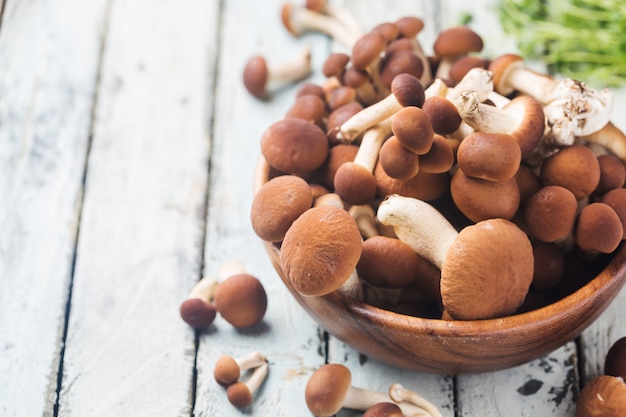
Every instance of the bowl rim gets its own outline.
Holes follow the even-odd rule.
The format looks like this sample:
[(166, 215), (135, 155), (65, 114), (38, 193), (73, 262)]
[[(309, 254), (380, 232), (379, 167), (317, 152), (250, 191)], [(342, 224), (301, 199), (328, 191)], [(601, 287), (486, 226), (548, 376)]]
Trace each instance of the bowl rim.
[[(598, 302), (598, 297), (603, 297), (607, 306), (615, 298), (626, 281), (626, 245), (622, 244), (614, 253), (608, 264), (594, 277), (580, 288), (552, 303), (529, 311), (496, 318), (477, 320), (448, 320), (407, 315), (371, 305), (364, 302), (347, 298), (336, 291), (328, 295), (321, 297), (334, 304), (342, 304), (344, 308), (361, 316), (367, 316), (370, 321), (382, 324), (392, 324), (397, 329), (410, 332), (419, 332), (451, 337), (485, 337), (491, 335), (502, 335), (509, 332), (518, 332), (535, 327), (536, 323), (543, 322), (545, 326), (555, 323), (569, 316), (577, 314), (581, 311), (592, 311), (592, 305)], [(270, 167), (261, 154), (257, 164), (254, 181), (254, 194), (269, 179)], [(586, 315), (583, 330), (602, 313), (605, 309), (596, 309), (595, 313)], [(280, 249), (272, 242), (264, 242), (268, 251), (273, 251), (275, 257), (280, 258)], [(295, 292), (288, 282), (283, 282), (288, 286), (290, 291)]]

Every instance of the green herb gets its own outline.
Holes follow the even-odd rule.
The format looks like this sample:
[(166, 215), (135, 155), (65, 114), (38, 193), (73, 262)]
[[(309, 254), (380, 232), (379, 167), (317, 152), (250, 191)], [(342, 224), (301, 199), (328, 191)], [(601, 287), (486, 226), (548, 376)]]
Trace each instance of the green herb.
[(551, 73), (558, 73), (597, 86), (616, 86), (626, 84), (626, 2), (622, 0), (546, 0), (542, 1), (524, 0), (500, 0), (498, 8), (499, 17), (505, 32), (515, 37), (521, 54), (529, 58), (541, 60), (547, 64)]

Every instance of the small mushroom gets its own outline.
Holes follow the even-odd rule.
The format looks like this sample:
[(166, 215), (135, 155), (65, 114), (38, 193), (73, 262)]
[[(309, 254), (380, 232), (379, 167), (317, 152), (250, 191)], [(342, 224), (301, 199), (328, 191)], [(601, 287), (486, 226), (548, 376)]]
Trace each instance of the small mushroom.
[(454, 104), (449, 100), (444, 97), (438, 95), (434, 95), (426, 99), (421, 109), (425, 112), (429, 119), (434, 132), (441, 135), (446, 135), (451, 134), (457, 130), (461, 124), (462, 120)]
[(532, 246), (526, 235), (516, 225), (505, 219), (490, 219), (465, 227), (459, 232), (448, 222), (442, 214), (427, 203), (417, 199), (396, 195), (390, 195), (379, 205), (377, 216), (380, 222), (387, 225), (392, 225), (397, 236), (419, 254), (432, 262), (441, 269), (441, 295), (444, 308), (453, 317), (459, 319), (482, 319), (498, 317), (513, 313), (524, 301), (533, 277), (533, 262)]
[(620, 218), (614, 210), (607, 204), (596, 202), (587, 205), (580, 211), (575, 228), (574, 235), (576, 243), (580, 248), (588, 252), (611, 253), (616, 249), (623, 238), (624, 232)]
[(614, 210), (622, 222), (622, 226), (625, 232), (623, 239), (626, 239), (626, 189), (622, 188), (620, 188), (609, 191), (602, 196), (599, 201), (608, 205)]
[(576, 417), (623, 417), (626, 409), (626, 385), (623, 378), (605, 375), (601, 375), (594, 378), (587, 382), (580, 394), (576, 404)]
[(455, 151), (451, 145), (451, 141), (438, 134), (434, 134), (432, 144), (430, 150), (426, 153), (419, 156), (419, 169), (426, 172), (435, 174), (448, 172), (453, 167), (455, 160)]
[(471, 69), (476, 68), (488, 69), (490, 61), (483, 57), (471, 55), (466, 55), (458, 59), (451, 63), (448, 76), (449, 80), (455, 85), (460, 82), (463, 78)]
[(517, 91), (533, 97), (544, 105), (549, 103), (549, 99), (556, 85), (556, 81), (548, 76), (532, 70), (526, 67), (523, 58), (516, 54), (503, 54), (492, 60), (488, 68), (493, 75), (494, 89), (502, 95), (507, 96)]
[(362, 417), (404, 417), (401, 409), (396, 403), (390, 402), (383, 402), (374, 405), (368, 408), (365, 412)]
[(457, 151), (458, 166), (466, 175), (490, 181), (502, 181), (510, 179), (518, 172), (521, 161), (521, 150), (519, 144), (511, 135), (504, 133), (497, 133), (475, 132), (464, 139), (461, 143)]
[(349, 214), (354, 218), (361, 233), (365, 239), (380, 235), (379, 234), (376, 224), (376, 215), (374, 209), (369, 205), (353, 205), (348, 210)]
[(417, 56), (421, 59), (423, 68), (422, 76), (419, 78), (423, 85), (427, 85), (431, 83), (433, 79), (430, 63), (417, 37), (424, 27), (424, 23), (421, 18), (413, 16), (404, 16), (395, 21), (395, 24), (398, 29), (400, 39), (407, 39), (411, 42), (412, 49)]
[(397, 289), (406, 287), (416, 278), (419, 268), (420, 259), (413, 249), (403, 242), (397, 239), (385, 236), (374, 236), (367, 239), (363, 242), (361, 256), (357, 265), (357, 270), (361, 279), (376, 287)]
[(466, 90), (460, 93), (457, 103), (457, 108), (462, 119), (475, 130), (490, 133), (506, 133), (512, 136), (518, 141), (524, 158), (531, 154), (543, 137), (545, 121), (543, 109), (539, 103), (530, 96), (518, 96), (502, 109), (489, 105), (480, 102), (478, 95), (475, 91)]
[(392, 118), (391, 127), (392, 132), (402, 145), (415, 154), (422, 155), (428, 152), (431, 148), (434, 137), (434, 132), (429, 118), (422, 108), (412, 106), (402, 108), (395, 113)]
[(301, 215), (288, 230), (282, 243), (280, 260), (282, 268), (294, 289), (303, 295), (312, 296), (321, 296), (336, 290), (346, 282), (355, 269), (361, 253), (362, 238), (356, 222), (347, 211), (341, 208), (330, 206), (318, 206), (310, 209)]
[(418, 198), (425, 201), (432, 201), (437, 199), (443, 195), (449, 190), (450, 182), (450, 175), (448, 172), (439, 174), (433, 174), (421, 170), (413, 177), (407, 180), (401, 180), (393, 178), (386, 174), (379, 161), (374, 172), (377, 185), (377, 194), (382, 197), (392, 194), (400, 194), (411, 197)]
[(345, 162), (337, 169), (333, 181), (335, 192), (340, 195), (346, 203), (359, 205), (368, 203), (376, 196), (376, 182), (373, 172), (377, 162), (380, 149), (385, 139), (389, 136), (391, 129), (391, 121), (387, 119), (374, 126), (369, 128), (365, 133), (355, 157), (352, 162)]
[(218, 311), (211, 302), (218, 283), (214, 278), (204, 277), (196, 283), (190, 292), (187, 298), (180, 306), (180, 313), (181, 317), (186, 323), (195, 328), (200, 328), (209, 326), (214, 320)]
[(409, 74), (399, 74), (394, 79), (391, 86), (392, 93), (383, 99), (365, 108), (344, 122), (339, 128), (336, 134), (337, 138), (343, 141), (350, 142), (357, 138), (359, 135), (370, 127), (391, 116), (404, 107), (409, 106), (421, 106), (425, 100), (423, 84), (417, 78)]
[(604, 154), (597, 157), (600, 169), (600, 179), (597, 187), (593, 193), (597, 195), (601, 195), (613, 189), (619, 189), (626, 183), (626, 167), (623, 161), (613, 154)]
[[(331, 363), (320, 366), (310, 377), (305, 388), (305, 400), (308, 408), (315, 417), (329, 417), (334, 415), (343, 408), (363, 411), (377, 404), (385, 402), (392, 402), (389, 396), (380, 392), (352, 386), (351, 372), (345, 365)], [(411, 404), (401, 403), (397, 405), (402, 409), (404, 416), (419, 416), (420, 409)]]
[(250, 94), (257, 98), (262, 99), (267, 98), (271, 88), (278, 84), (291, 83), (304, 78), (310, 74), (311, 70), (311, 56), (310, 49), (308, 46), (301, 49), (299, 52), (289, 59), (275, 64), (268, 63), (267, 59), (262, 56), (255, 56), (249, 59), (243, 71), (243, 81), (244, 85)]
[(450, 64), (462, 56), (467, 55), (473, 52), (480, 52), (483, 48), (483, 41), (481, 37), (469, 27), (465, 26), (456, 26), (445, 30), (439, 33), (433, 45), (433, 50), (436, 56), (440, 58), (439, 64), (435, 76), (437, 78), (445, 79), (449, 77)]
[(281, 19), (284, 27), (294, 36), (298, 37), (302, 35), (306, 32), (319, 32), (325, 34), (334, 39), (346, 47), (350, 49), (358, 38), (356, 34), (352, 33), (343, 25), (335, 19), (323, 14), (305, 7), (297, 6), (290, 2), (283, 4), (281, 12)]
[(397, 74), (407, 73), (412, 75), (421, 80), (424, 70), (423, 63), (419, 56), (414, 51), (401, 50), (393, 52), (387, 52), (381, 62), (380, 79), (385, 92), (390, 92), (391, 83)]
[(326, 136), (320, 128), (314, 124), (298, 118), (286, 118), (276, 122), (266, 129), (261, 138), (261, 152), (269, 165), (279, 171), (304, 177), (320, 167), (327, 157), (329, 144)]
[(345, 162), (353, 162), (359, 148), (357, 145), (351, 144), (337, 144), (337, 145), (330, 147), (327, 158), (321, 167), (312, 174), (311, 180), (317, 181), (331, 190), (334, 186), (334, 177), (338, 168)]
[(575, 144), (563, 148), (549, 157), (545, 159), (541, 167), (540, 178), (544, 185), (560, 185), (570, 190), (579, 201), (588, 196), (597, 188), (600, 180), (600, 167), (597, 158), (589, 148), (580, 144)]
[(419, 161), (419, 156), (409, 150), (399, 141), (397, 137), (393, 136), (385, 141), (380, 150), (379, 155), (379, 162), (380, 166), (385, 172), (389, 176), (395, 179), (402, 180), (407, 180), (414, 177), (418, 173), (420, 168)]
[(556, 185), (550, 185), (541, 188), (528, 199), (525, 206), (524, 217), (529, 231), (532, 236), (544, 242), (554, 242), (564, 239), (572, 232), (577, 215), (578, 205), (574, 194), (566, 188)]
[(261, 239), (271, 242), (277, 242), (281, 241), (291, 224), (304, 212), (312, 206), (313, 198), (310, 187), (306, 181), (299, 177), (292, 175), (283, 175), (271, 179), (264, 184), (254, 196), (250, 212), (251, 224), (254, 231)]
[(306, 0), (305, 3), (306, 8), (328, 16), (334, 19), (344, 26), (351, 35), (356, 38), (360, 37), (362, 34), (362, 30), (358, 22), (353, 15), (343, 8), (333, 4), (329, 4), (327, 0)]
[(360, 71), (365, 71), (369, 76), (373, 85), (377, 92), (377, 95), (382, 96), (389, 94), (388, 90), (384, 88), (380, 76), (380, 68), (382, 56), (387, 44), (387, 40), (380, 33), (374, 32), (369, 32), (358, 39), (352, 48), (351, 59), (353, 67)]
[(227, 397), (230, 403), (237, 408), (242, 409), (248, 407), (252, 404), (255, 392), (258, 390), (268, 375), (269, 370), (269, 366), (267, 362), (265, 362), (255, 369), (249, 379), (245, 382), (239, 381), (232, 384), (227, 388)]
[(218, 311), (223, 318), (237, 329), (247, 328), (258, 324), (263, 318), (267, 308), (267, 294), (261, 282), (255, 277), (246, 273), (235, 273), (220, 282), (215, 291), (214, 300), (215, 305)]
[(216, 362), (214, 368), (214, 378), (219, 385), (226, 387), (236, 382), (240, 379), (242, 371), (243, 372), (250, 369), (256, 368), (267, 362), (265, 356), (258, 351), (252, 351), (242, 356), (236, 357), (225, 354), (219, 357)]
[(292, 105), (285, 114), (285, 118), (295, 117), (317, 125), (321, 127), (324, 126), (326, 115), (326, 104), (324, 100), (317, 95), (311, 94), (307, 94), (305, 95), (301, 95), (297, 97)]
[(424, 410), (432, 417), (443, 417), (437, 407), (422, 396), (415, 392), (407, 389), (398, 383), (393, 383), (389, 389), (389, 395), (391, 399), (397, 403), (406, 402), (410, 403)]
[(612, 344), (607, 353), (605, 358), (604, 371), (605, 374), (610, 376), (619, 377), (623, 379), (626, 378), (626, 336), (619, 339)]

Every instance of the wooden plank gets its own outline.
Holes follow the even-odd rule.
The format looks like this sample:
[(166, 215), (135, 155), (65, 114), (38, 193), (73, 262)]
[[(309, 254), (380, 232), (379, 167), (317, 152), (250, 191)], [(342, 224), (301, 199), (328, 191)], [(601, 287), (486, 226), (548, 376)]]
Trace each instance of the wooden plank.
[(260, 153), (260, 139), (263, 132), (273, 123), (282, 118), (293, 101), (297, 85), (291, 85), (274, 93), (269, 101), (260, 101), (251, 97), (242, 85), (242, 74), (245, 63), (254, 55), (263, 55), (270, 63), (285, 61), (305, 45), (311, 45), (314, 71), (307, 80), (317, 82), (322, 79), (320, 70), (322, 61), (328, 53), (329, 44), (327, 37), (317, 34), (308, 34), (298, 38), (292, 37), (282, 26), (280, 19), (281, 0), (258, 2), (232, 0), (225, 3), (221, 31), (221, 44), (216, 95), (216, 103), (212, 141), (209, 207), (204, 275), (216, 276), (218, 269), (225, 262), (235, 260), (242, 262), (247, 271), (260, 279), (268, 295), (268, 309), (262, 323), (250, 329), (237, 331), (219, 316), (209, 330), (201, 335), (197, 363), (198, 373), (196, 406), (193, 414), (197, 416), (238, 416), (242, 413), (228, 403), (224, 389), (215, 382), (212, 375), (215, 361), (222, 354), (241, 355), (253, 350), (260, 350), (267, 356), (270, 366), (269, 376), (247, 413), (254, 415), (305, 415), (309, 414), (304, 401), (304, 387), (312, 370), (324, 363), (323, 336), (315, 322), (309, 317), (288, 292), (270, 263), (261, 241), (251, 229), (249, 211), (252, 200), (252, 184), (256, 163)]
[(211, 89), (217, 37), (218, 2), (187, 1), (184, 8), (176, 1), (134, 1), (112, 2), (97, 103), (93, 143), (90, 155), (69, 326), (59, 416), (151, 416), (156, 415), (187, 416), (191, 413), (194, 354), (194, 333), (178, 316), (179, 305), (200, 275), (209, 148), (208, 135), (208, 115), (212, 105)]
[(57, 377), (74, 252), (81, 198), (84, 167), (88, 145), (93, 94), (95, 89), (104, 14), (104, 1), (83, 2), (38, 0), (29, 2), (9, 1), (5, 5), (0, 34), (0, 155), (0, 304), (0, 375), (0, 416), (49, 416), (53, 414), (56, 397)]

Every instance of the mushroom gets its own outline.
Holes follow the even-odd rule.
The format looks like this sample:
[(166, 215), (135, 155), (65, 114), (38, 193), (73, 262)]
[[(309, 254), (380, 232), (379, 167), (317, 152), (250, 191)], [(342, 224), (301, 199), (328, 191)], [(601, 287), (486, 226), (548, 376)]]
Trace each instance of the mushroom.
[(268, 375), (269, 367), (268, 363), (265, 362), (255, 369), (249, 379), (245, 382), (239, 381), (232, 384), (227, 388), (227, 397), (230, 403), (237, 408), (245, 408), (251, 405), (253, 401), (253, 397), (255, 393), (260, 387)]
[(504, 133), (475, 132), (467, 137), (461, 142), (457, 151), (457, 156), (458, 166), (466, 175), (490, 181), (502, 181), (510, 179), (518, 172), (521, 161), (521, 150), (519, 144), (511, 135)]
[(449, 81), (454, 85), (458, 84), (463, 78), (471, 69), (476, 68), (488, 69), (489, 64), (489, 60), (483, 57), (471, 55), (466, 55), (458, 59), (451, 63), (448, 75)]
[(255, 277), (246, 273), (235, 273), (220, 282), (215, 291), (214, 300), (215, 305), (218, 311), (223, 318), (237, 329), (247, 328), (258, 324), (263, 318), (267, 308), (267, 294), (261, 282)]
[(384, 87), (380, 78), (380, 68), (381, 58), (387, 44), (387, 40), (379, 32), (369, 32), (358, 39), (352, 48), (351, 59), (353, 67), (360, 71), (365, 71), (370, 77), (379, 97), (389, 94), (389, 90)]
[(438, 134), (434, 134), (432, 144), (430, 150), (425, 154), (419, 156), (419, 168), (424, 171), (430, 173), (444, 173), (448, 171), (453, 167), (455, 160), (455, 152), (452, 147), (451, 141)]
[(362, 417), (404, 417), (401, 409), (396, 403), (390, 402), (381, 402), (370, 407), (366, 410)]
[(393, 178), (386, 174), (379, 161), (374, 171), (377, 185), (377, 194), (382, 197), (396, 193), (411, 197), (418, 198), (425, 201), (432, 201), (437, 199), (443, 195), (449, 190), (450, 180), (450, 175), (448, 172), (439, 174), (428, 173), (421, 170), (413, 177), (407, 180), (400, 180)]
[[(330, 363), (320, 366), (310, 377), (305, 388), (305, 400), (308, 408), (315, 417), (330, 417), (337, 413), (340, 409), (345, 408), (363, 411), (377, 404), (385, 402), (392, 402), (389, 396), (380, 392), (352, 386), (351, 372), (345, 365)], [(405, 416), (419, 416), (426, 417), (419, 408), (407, 403), (400, 403), (399, 406)]]
[(604, 371), (605, 374), (610, 376), (619, 377), (623, 379), (626, 378), (626, 336), (619, 339), (612, 344), (607, 353), (605, 358)]
[(353, 205), (348, 210), (349, 214), (354, 218), (361, 233), (365, 239), (380, 235), (376, 226), (376, 215), (374, 209), (369, 205)]
[(288, 230), (282, 243), (280, 259), (281, 266), (294, 289), (305, 296), (321, 296), (336, 290), (346, 282), (355, 269), (361, 253), (362, 238), (355, 220), (344, 209), (332, 206), (320, 206), (311, 208), (300, 216)]
[(415, 252), (429, 260), (441, 269), (441, 295), (444, 308), (454, 318), (467, 320), (500, 317), (514, 312), (524, 301), (533, 277), (533, 261), (532, 246), (527, 236), (516, 225), (505, 219), (488, 219), (466, 227), (459, 232), (434, 207), (420, 200), (395, 194), (387, 197), (378, 207), (377, 216), (380, 222), (387, 225), (392, 225), (398, 238), (412, 247)]
[(320, 128), (314, 124), (298, 118), (286, 118), (273, 123), (263, 134), (261, 138), (261, 152), (269, 165), (279, 171), (304, 177), (320, 167), (327, 157), (329, 144), (326, 136)]
[(609, 205), (616, 212), (622, 223), (622, 226), (625, 232), (623, 239), (626, 239), (626, 189), (622, 188), (618, 188), (607, 192), (598, 201)]
[(420, 259), (413, 249), (403, 242), (394, 238), (379, 235), (368, 238), (363, 242), (362, 247), (361, 256), (357, 265), (357, 270), (361, 279), (376, 287), (396, 289), (406, 287), (416, 278), (418, 271)]
[(186, 323), (195, 328), (200, 328), (208, 326), (213, 322), (217, 314), (217, 310), (211, 302), (218, 283), (214, 278), (204, 277), (196, 283), (190, 292), (187, 298), (180, 306), (180, 313), (181, 317)]
[(398, 383), (393, 383), (389, 389), (389, 395), (391, 399), (397, 403), (406, 402), (410, 403), (426, 411), (430, 417), (443, 417), (436, 406), (417, 393), (407, 389)]
[(612, 123), (609, 122), (601, 129), (588, 135), (584, 135), (580, 137), (581, 140), (601, 145), (610, 151), (622, 160), (626, 160), (626, 138), (623, 132)]
[(402, 145), (414, 153), (420, 155), (427, 153), (431, 148), (434, 137), (434, 132), (430, 120), (427, 115), (421, 108), (412, 106), (402, 108), (395, 113), (392, 118), (391, 127), (392, 132)]
[(482, 68), (471, 68), (465, 75), (454, 87), (445, 90), (445, 97), (455, 105), (463, 92), (470, 91), (475, 93), (479, 102), (484, 102), (493, 94), (493, 80), (491, 72)]
[(402, 145), (396, 136), (392, 136), (383, 143), (379, 152), (379, 159), (380, 165), (387, 175), (393, 178), (401, 180), (407, 180), (414, 177), (418, 172), (420, 168), (419, 160), (419, 156)]
[(317, 95), (311, 94), (304, 95), (297, 97), (292, 105), (285, 114), (285, 118), (295, 117), (317, 125), (321, 127), (324, 126), (326, 115), (326, 102)]
[(333, 90), (328, 98), (328, 106), (331, 111), (340, 107), (346, 104), (357, 101), (357, 94), (356, 90), (352, 87), (346, 86), (342, 86)]
[(336, 135), (339, 140), (350, 142), (357, 138), (359, 135), (370, 127), (391, 116), (404, 107), (409, 106), (421, 106), (425, 100), (423, 84), (417, 78), (409, 74), (399, 74), (394, 79), (391, 86), (392, 93), (383, 99), (365, 108), (344, 122), (338, 129)]
[(478, 52), (482, 51), (484, 45), (481, 37), (475, 32), (467, 26), (456, 26), (445, 30), (439, 33), (433, 45), (433, 50), (436, 56), (440, 58), (439, 64), (435, 76), (437, 78), (446, 79), (449, 75), (449, 71), (451, 63), (463, 56), (474, 52)]
[(423, 63), (419, 56), (414, 51), (401, 50), (397, 51), (391, 52), (386, 52), (381, 64), (380, 75), (380, 80), (384, 89), (387, 93), (390, 91), (391, 83), (397, 74), (407, 73), (412, 75), (421, 80), (424, 70)]
[(429, 119), (434, 132), (441, 135), (447, 135), (451, 134), (457, 130), (461, 124), (462, 120), (454, 104), (449, 100), (444, 97), (437, 95), (433, 95), (425, 100), (422, 109), (425, 112)]
[(450, 184), (450, 190), (453, 201), (459, 210), (468, 218), (474, 222), (477, 222), (491, 218), (503, 218), (508, 220), (513, 218), (519, 207), (520, 199), (519, 190), (515, 177), (500, 181), (489, 181), (468, 176), (462, 169), (457, 169), (452, 177)]
[(358, 37), (356, 34), (352, 33), (343, 25), (335, 19), (304, 7), (297, 6), (289, 2), (283, 4), (281, 12), (281, 19), (284, 27), (293, 35), (298, 37), (305, 33), (310, 31), (323, 33), (334, 39), (348, 48), (352, 47)]
[(262, 239), (269, 242), (278, 242), (282, 240), (289, 227), (300, 215), (311, 207), (313, 200), (312, 192), (307, 182), (301, 178), (293, 175), (283, 175), (271, 179), (264, 184), (254, 196), (250, 212), (251, 224), (255, 233)]
[(331, 190), (334, 186), (334, 177), (338, 168), (344, 163), (354, 161), (359, 148), (357, 145), (351, 144), (337, 144), (329, 149), (328, 155), (326, 160), (321, 167), (312, 174), (311, 180), (315, 180)]
[(622, 187), (626, 181), (626, 168), (623, 161), (613, 154), (604, 154), (597, 157), (600, 169), (600, 179), (598, 185), (593, 193), (597, 195), (601, 195), (613, 189), (618, 189)]
[(346, 85), (354, 88), (360, 101), (361, 102), (368, 106), (379, 101), (378, 93), (373, 84), (368, 73), (363, 70), (359, 70), (353, 66), (350, 66), (345, 72), (343, 76), (343, 80)]
[(242, 371), (243, 372), (250, 369), (256, 368), (267, 362), (265, 356), (258, 351), (253, 351), (241, 356), (235, 357), (225, 354), (219, 357), (216, 362), (214, 368), (214, 378), (218, 384), (226, 387), (236, 382), (240, 379)]
[(356, 38), (360, 37), (362, 34), (362, 30), (359, 24), (353, 15), (349, 13), (346, 9), (336, 5), (330, 4), (325, 0), (306, 0), (305, 4), (306, 8), (329, 16), (337, 21), (346, 28), (351, 35)]
[(534, 270), (533, 279), (531, 285), (532, 288), (540, 290), (547, 290), (554, 287), (560, 281), (563, 276), (565, 265), (565, 259), (561, 250), (554, 244), (539, 241), (535, 241), (533, 244)]
[(576, 417), (623, 417), (626, 406), (626, 385), (623, 378), (606, 375), (600, 375), (588, 381), (580, 393), (576, 405)]
[(490, 133), (506, 133), (514, 137), (519, 143), (523, 158), (528, 157), (539, 143), (543, 135), (545, 122), (543, 109), (539, 103), (530, 96), (518, 96), (502, 109), (481, 102), (476, 91), (466, 90), (461, 92), (457, 101), (457, 108), (462, 119), (475, 130)]
[(373, 173), (378, 157), (379, 151), (385, 139), (389, 136), (391, 128), (391, 121), (387, 119), (374, 126), (369, 128), (365, 133), (353, 162), (344, 162), (337, 170), (334, 177), (334, 186), (335, 192), (341, 196), (343, 200), (350, 204), (360, 205), (369, 203), (376, 196), (376, 181)]
[(412, 49), (417, 56), (421, 59), (423, 68), (422, 76), (419, 78), (423, 85), (429, 85), (432, 81), (432, 73), (429, 62), (417, 37), (424, 27), (424, 23), (421, 18), (413, 16), (405, 16), (395, 21), (395, 24), (398, 29), (400, 39), (408, 39), (411, 43)]
[(266, 58), (262, 56), (255, 56), (249, 59), (245, 66), (243, 73), (243, 81), (244, 85), (250, 94), (259, 99), (264, 99), (268, 97), (269, 90), (277, 84), (281, 84), (290, 83), (304, 78), (310, 74), (311, 70), (311, 58), (310, 47), (306, 46), (289, 59), (275, 64), (268, 63)]
[(597, 188), (600, 180), (600, 167), (597, 158), (589, 148), (581, 144), (575, 144), (563, 148), (549, 157), (545, 159), (541, 167), (540, 176), (541, 182), (545, 185), (560, 185), (570, 190), (579, 201), (588, 196)]
[(589, 252), (612, 253), (623, 239), (624, 233), (621, 220), (615, 211), (608, 204), (597, 202), (586, 205), (579, 213), (574, 233), (576, 244), (582, 249)]
[(363, 106), (357, 102), (350, 102), (334, 110), (329, 114), (326, 125), (327, 136), (329, 144), (333, 147), (339, 144), (353, 144), (351, 143), (341, 143), (337, 135), (340, 126), (353, 116), (363, 110)]
[(566, 188), (556, 185), (550, 185), (541, 188), (528, 199), (525, 206), (524, 217), (528, 228), (531, 235), (543, 242), (553, 242), (564, 239), (572, 232), (576, 218), (578, 206), (577, 201), (573, 193)]

